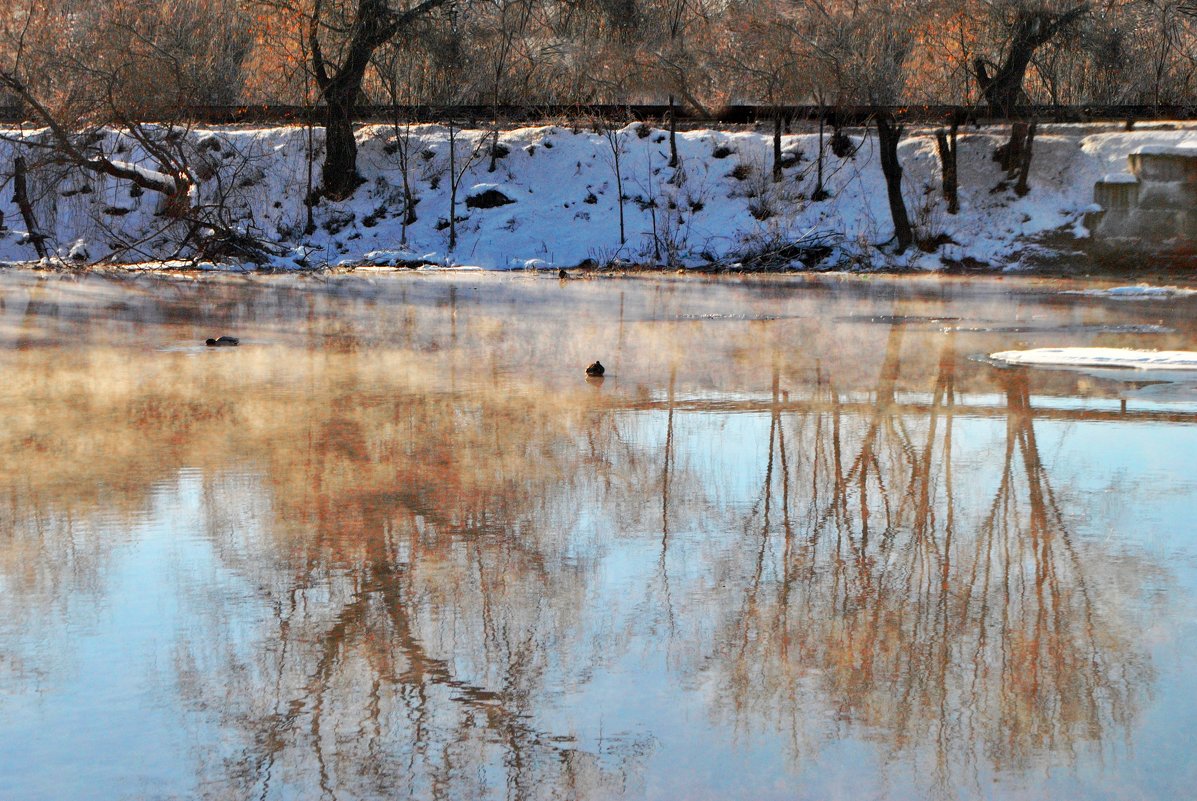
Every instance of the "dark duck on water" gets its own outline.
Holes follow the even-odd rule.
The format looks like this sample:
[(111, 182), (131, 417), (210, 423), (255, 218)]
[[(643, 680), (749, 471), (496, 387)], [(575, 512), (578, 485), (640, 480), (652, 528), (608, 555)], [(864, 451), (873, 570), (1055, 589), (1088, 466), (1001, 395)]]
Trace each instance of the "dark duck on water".
[(601, 377), (605, 374), (605, 369), (601, 362), (597, 361), (587, 367), (585, 371), (586, 375), (590, 377)]
[(237, 346), (239, 343), (239, 338), (228, 336), (221, 336), (217, 338), (207, 338), (205, 344), (209, 347), (216, 347)]

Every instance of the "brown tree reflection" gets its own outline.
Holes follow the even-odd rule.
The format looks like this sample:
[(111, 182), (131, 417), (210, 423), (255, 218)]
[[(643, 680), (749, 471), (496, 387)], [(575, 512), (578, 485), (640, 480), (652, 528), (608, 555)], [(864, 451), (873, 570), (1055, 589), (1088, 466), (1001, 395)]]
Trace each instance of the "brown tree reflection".
[[(1152, 665), (1101, 578), (1110, 559), (1073, 535), (1073, 518), (1039, 445), (1027, 374), (966, 365), (959, 334), (903, 323), (887, 326), (767, 317), (713, 324), (682, 318), (666, 285), (593, 318), (571, 312), (529, 321), (536, 309), (481, 301), (456, 285), (354, 296), (351, 286), (274, 293), (217, 286), (116, 306), (90, 317), (56, 295), (54, 314), (35, 296), (0, 329), (10, 411), (0, 435), (0, 459), (24, 468), (0, 475), (0, 613), (38, 631), (49, 617), (75, 618), (88, 598), (102, 598), (113, 530), (134, 541), (138, 522), (153, 517), (155, 494), (198, 486), (201, 539), (221, 569), (217, 580), (178, 588), (187, 615), (176, 633), (166, 684), (193, 743), (197, 793), (207, 798), (607, 798), (644, 796), (660, 743), (682, 735), (635, 709), (607, 715), (601, 681), (639, 682), (622, 660), (630, 654), (660, 654), (669, 679), (698, 679), (711, 693), (681, 684), (673, 700), (702, 705), (743, 732), (782, 731), (789, 740), (789, 767), (801, 772), (835, 738), (866, 739), (888, 764), (943, 792), (994, 773), (1067, 763), (1086, 747), (1099, 752), (1128, 731), (1153, 681)], [(252, 346), (214, 354), (171, 344), (195, 339), (199, 317), (207, 327), (240, 321)], [(611, 377), (597, 386), (559, 364), (586, 364), (601, 347), (617, 348)], [(25, 688), (24, 671), (9, 654), (0, 681)], [(113, 338), (158, 335), (161, 348), (129, 348)], [(960, 398), (989, 390), (1003, 399), (980, 410)], [(845, 329), (861, 341), (845, 359)]]
[[(597, 530), (572, 524), (594, 486), (586, 450), (578, 447), (586, 417), (567, 405), (554, 415), (531, 415), (496, 391), (468, 395), (401, 393), (393, 399), (367, 402), (352, 390), (298, 420), (293, 414), (284, 436), (300, 448), (265, 450), (271, 461), (260, 468), (273, 508), (269, 527), (212, 531), (227, 561), (258, 585), (274, 613), (249, 640), (270, 645), (245, 652), (227, 646), (238, 639), (236, 609), (221, 636), (188, 637), (179, 655), (180, 686), (198, 709), (220, 700), (222, 724), (242, 733), (241, 757), (209, 778), (231, 796), (286, 794), (289, 786), (319, 786), (327, 796), (524, 797), (620, 795), (649, 743), (622, 735), (595, 743), (588, 732), (582, 741), (551, 713), (555, 693), (584, 684), (619, 642), (596, 645), (578, 625), (601, 551)], [(608, 451), (601, 428), (588, 427), (588, 445)], [(215, 505), (238, 504), (235, 494), (214, 487)], [(209, 600), (217, 608), (228, 600), (218, 595)]]
[[(198, 613), (178, 634), (174, 684), (185, 699), (197, 732), (224, 731), (215, 741), (197, 733), (197, 779), (205, 797), (480, 797), (614, 796), (638, 785), (638, 763), (651, 747), (642, 734), (577, 732), (551, 712), (552, 697), (586, 682), (619, 643), (596, 643), (577, 625), (608, 527), (577, 525), (578, 514), (601, 490), (602, 460), (613, 451), (611, 415), (593, 413), (594, 394), (586, 384), (551, 396), (550, 413), (529, 413), (536, 386), (479, 382), (472, 350), (440, 349), (437, 332), (458, 333), (456, 305), (396, 309), (401, 347), (361, 347), (371, 330), (351, 319), (323, 318), (302, 298), (296, 311), (322, 347), (298, 359), (277, 346), (237, 350), (237, 373), (201, 352), (133, 358), (121, 349), (88, 342), (71, 361), (47, 361), (41, 351), (8, 354), (9, 391), (25, 400), (0, 439), (7, 463), (26, 462), (27, 470), (6, 475), (0, 554), (6, 608), (44, 625), (49, 600), (75, 603), (85, 586), (67, 554), (94, 516), (138, 519), (156, 487), (184, 468), (203, 474), (203, 523), (222, 563), (253, 588), (250, 598), (224, 584), (186, 588)], [(97, 537), (92, 558), (103, 559), (114, 543)], [(453, 390), (454, 374), (468, 380), (466, 391)], [(495, 361), (518, 340), (490, 351)]]
[[(846, 727), (874, 740), (945, 794), (985, 772), (1029, 769), (1050, 753), (1068, 761), (1083, 747), (1101, 748), (1126, 735), (1153, 678), (1150, 662), (1119, 621), (1118, 610), (1101, 604), (1088, 588), (1089, 572), (1102, 569), (1100, 554), (1080, 554), (1039, 452), (1026, 372), (1005, 370), (996, 376), (1006, 400), (1004, 448), (971, 474), (973, 485), (962, 489), (954, 480), (954, 433), (957, 426), (955, 334), (942, 334), (938, 369), (929, 397), (901, 403), (895, 397), (904, 330), (897, 324), (890, 329), (881, 370), (867, 411), (825, 381), (814, 399), (789, 413), (774, 387), (761, 509), (757, 511), (753, 570), (743, 573), (735, 615), (726, 619), (713, 668), (739, 719), (762, 716), (788, 728), (798, 758)], [(803, 494), (802, 506), (791, 510), (790, 493)], [(770, 504), (779, 507), (781, 522), (769, 520)], [(984, 503), (982, 486), (994, 487)]]

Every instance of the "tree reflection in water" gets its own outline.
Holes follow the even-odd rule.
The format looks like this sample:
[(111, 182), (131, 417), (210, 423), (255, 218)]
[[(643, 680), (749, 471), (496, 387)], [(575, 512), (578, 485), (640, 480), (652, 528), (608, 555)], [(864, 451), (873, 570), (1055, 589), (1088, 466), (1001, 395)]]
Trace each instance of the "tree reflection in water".
[(563, 447), (569, 435), (559, 416), (526, 416), (500, 397), (409, 396), (364, 408), (352, 395), (329, 404), (341, 414), (311, 421), (301, 462), (268, 467), (265, 491), (275, 504), (272, 528), (265, 538), (255, 531), (229, 549), (266, 592), (275, 618), (250, 638), (269, 647), (224, 655), (235, 634), (191, 640), (180, 661), (186, 668), (181, 686), (197, 707), (220, 696), (225, 722), (244, 734), (247, 759), (230, 772), (230, 793), (268, 793), (271, 783), (344, 791), (356, 796), (483, 797), (502, 787), (507, 798), (619, 794), (649, 743), (615, 737), (587, 749), (566, 729), (545, 722), (554, 695), (602, 667), (605, 651), (593, 648), (577, 625), (600, 553), (592, 532), (570, 523), (586, 489), (584, 451)]
[[(945, 792), (995, 772), (1066, 763), (1084, 747), (1100, 750), (1129, 729), (1153, 680), (1152, 664), (1125, 627), (1116, 595), (1104, 599), (1090, 580), (1103, 555), (1079, 548), (1039, 447), (1026, 372), (985, 370), (984, 379), (1004, 396), (1004, 432), (960, 406), (958, 335), (888, 326), (871, 388), (853, 377), (863, 368), (844, 359), (786, 364), (789, 344), (817, 329), (732, 327), (705, 369), (714, 383), (770, 375), (766, 394), (707, 399), (712, 389), (688, 383), (685, 337), (642, 325), (625, 335), (623, 293), (619, 305), (619, 364), (656, 364), (659, 381), (595, 385), (505, 374), (505, 363), (540, 364), (562, 347), (573, 347), (580, 365), (600, 333), (529, 344), (528, 329), (501, 310), (463, 309), (455, 287), (441, 303), (355, 303), (334, 297), (228, 298), (211, 306), (265, 324), (298, 325), (306, 345), (237, 348), (237, 366), (184, 354), (136, 356), (96, 341), (67, 359), (31, 339), (6, 356), (13, 397), (25, 398), (0, 436), (0, 455), (30, 469), (1, 477), (0, 613), (37, 629), (55, 605), (104, 595), (105, 520), (145, 516), (155, 489), (184, 472), (201, 476), (203, 529), (220, 565), (251, 588), (248, 598), (225, 582), (179, 588), (197, 612), (176, 634), (171, 684), (194, 736), (197, 782), (204, 797), (610, 798), (643, 796), (660, 744), (680, 734), (626, 709), (610, 713), (570, 708), (585, 689), (606, 680), (636, 684), (623, 661), (630, 652), (665, 651), (665, 671), (710, 687), (701, 702), (745, 732), (784, 731), (796, 773), (833, 739), (864, 738), (923, 786)], [(711, 439), (746, 411), (758, 416), (767, 445), (735, 471), (717, 457), (744, 444)], [(996, 431), (1002, 444), (978, 463), (976, 438)], [(156, 319), (193, 319), (158, 297)], [(25, 680), (10, 658), (0, 680), (19, 687)], [(617, 567), (643, 583), (635, 588), (611, 582)], [(739, 497), (744, 476), (762, 476), (749, 499)], [(903, 353), (920, 360), (903, 383)]]
[[(921, 776), (946, 796), (978, 777), (981, 763), (988, 772), (1029, 770), (1047, 753), (1071, 759), (1083, 745), (1099, 749), (1128, 732), (1153, 678), (1152, 668), (1111, 609), (1102, 609), (1088, 587), (1085, 561), (1079, 553), (1038, 449), (1026, 371), (1002, 371), (996, 375), (1006, 400), (1005, 451), (989, 457), (997, 465), (989, 504), (962, 511), (960, 497), (982, 491), (974, 486), (962, 491), (953, 478), (956, 351), (953, 333), (943, 334), (938, 370), (929, 402), (912, 407), (894, 399), (904, 326), (892, 326), (869, 412), (851, 415), (831, 382), (802, 409), (788, 412), (778, 396), (776, 370), (761, 501), (753, 510), (755, 553), (738, 552), (737, 558), (755, 563), (720, 606), (734, 610), (719, 634), (719, 658), (706, 661), (739, 719), (768, 718), (789, 729), (793, 754), (800, 759), (848, 727), (881, 744), (904, 769)], [(779, 484), (781, 524), (769, 521)], [(791, 512), (789, 497), (801, 493), (805, 503)], [(799, 456), (787, 458), (787, 427), (792, 450)]]

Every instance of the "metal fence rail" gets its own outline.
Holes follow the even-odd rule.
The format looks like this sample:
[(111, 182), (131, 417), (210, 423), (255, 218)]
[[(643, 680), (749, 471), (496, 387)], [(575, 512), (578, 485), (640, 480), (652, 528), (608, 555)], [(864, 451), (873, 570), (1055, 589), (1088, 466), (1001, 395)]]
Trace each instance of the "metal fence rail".
[[(354, 118), (361, 123), (457, 121), (468, 126), (486, 125), (497, 119), (501, 124), (542, 122), (562, 120), (584, 122), (599, 119), (615, 122), (667, 120), (669, 107), (662, 104), (533, 104), (492, 107), (486, 105), (416, 106), (364, 105), (358, 107)], [(727, 105), (703, 115), (691, 109), (675, 107), (676, 120), (687, 125), (702, 124), (745, 125), (773, 120), (778, 114), (789, 121), (823, 121), (834, 125), (861, 126), (882, 112), (911, 123), (938, 124), (954, 118), (980, 123), (1000, 121), (981, 108), (949, 105), (855, 106), (830, 107), (813, 105)], [(1018, 117), (1049, 122), (1091, 122), (1164, 119), (1197, 120), (1197, 102), (1186, 105), (1119, 105), (1029, 106), (1018, 110)], [(178, 110), (170, 120), (210, 124), (299, 124), (311, 121), (319, 123), (324, 115), (323, 107), (274, 105), (190, 106)], [(37, 123), (21, 106), (0, 106), (0, 124)]]

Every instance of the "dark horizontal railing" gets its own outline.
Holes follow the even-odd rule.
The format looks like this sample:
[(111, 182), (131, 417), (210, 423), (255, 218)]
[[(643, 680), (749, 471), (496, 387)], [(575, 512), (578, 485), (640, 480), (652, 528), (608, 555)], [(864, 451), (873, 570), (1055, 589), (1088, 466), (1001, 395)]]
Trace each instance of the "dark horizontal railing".
[[(485, 105), (419, 106), (362, 105), (356, 110), (355, 121), (381, 123), (397, 120), (415, 122), (437, 122), (454, 120), (467, 125), (485, 125), (496, 119), (502, 123), (600, 119), (615, 121), (653, 121), (666, 119), (670, 108), (662, 104), (532, 104), (492, 106)], [(954, 118), (979, 122), (999, 122), (983, 108), (947, 105), (849, 106), (788, 105), (777, 107), (766, 105), (729, 105), (704, 113), (676, 106), (677, 119), (686, 123), (748, 124), (771, 120), (778, 114), (790, 120), (824, 121), (847, 126), (861, 126), (877, 115), (885, 112), (912, 123), (938, 123)], [(1197, 102), (1186, 105), (1119, 105), (1029, 106), (1016, 110), (1019, 118), (1059, 122), (1088, 122), (1162, 119), (1197, 120)], [(182, 108), (169, 119), (211, 124), (299, 124), (310, 120), (319, 123), (324, 113), (322, 107), (266, 104), (262, 105), (201, 105)], [(11, 124), (25, 122), (37, 123), (23, 108), (16, 106), (0, 106), (0, 122)]]

